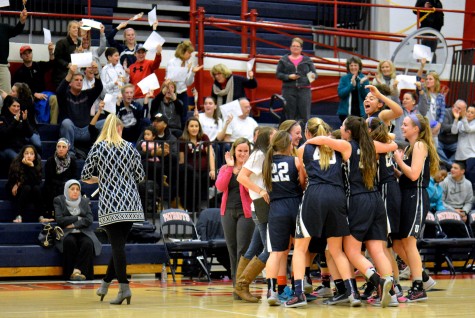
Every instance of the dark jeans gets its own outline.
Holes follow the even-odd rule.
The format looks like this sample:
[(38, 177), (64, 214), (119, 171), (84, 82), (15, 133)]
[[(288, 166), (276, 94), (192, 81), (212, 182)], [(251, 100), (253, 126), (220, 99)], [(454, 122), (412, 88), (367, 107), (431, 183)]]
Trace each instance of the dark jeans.
[(125, 246), (127, 239), (129, 233), (132, 226), (133, 222), (121, 222), (103, 226), (107, 233), (109, 241), (111, 245), (112, 251), (112, 256), (109, 262), (104, 280), (106, 282), (111, 282), (115, 278), (117, 278), (118, 282), (128, 284), (129, 282), (127, 278), (126, 269), (127, 264), (126, 259)]
[(235, 276), (237, 267), (237, 263), (241, 256), (243, 256), (249, 247), (255, 226), (252, 218), (245, 218), (243, 210), (237, 209), (229, 209), (227, 208), (224, 216), (221, 216), (221, 219), (228, 250), (231, 267), (231, 274), (233, 278), (233, 282), (235, 282)]
[(253, 220), (255, 224), (255, 228), (253, 234), (251, 242), (244, 256), (244, 257), (248, 259), (252, 259), (256, 255), (263, 263), (266, 263), (269, 256), (269, 252), (267, 250), (266, 238), (267, 234), (267, 223), (260, 223), (253, 212)]
[(83, 275), (85, 275), (88, 280), (94, 279), (93, 265), (94, 251), (94, 246), (92, 240), (87, 236), (82, 233), (70, 233), (64, 238), (63, 245), (63, 274), (65, 279), (69, 279), (75, 268), (80, 270)]
[(286, 105), (284, 106), (285, 120), (293, 119), (294, 120), (300, 120), (306, 123), (310, 117), (311, 99), (311, 92), (310, 88), (284, 87), (282, 90), (282, 94), (286, 101)]

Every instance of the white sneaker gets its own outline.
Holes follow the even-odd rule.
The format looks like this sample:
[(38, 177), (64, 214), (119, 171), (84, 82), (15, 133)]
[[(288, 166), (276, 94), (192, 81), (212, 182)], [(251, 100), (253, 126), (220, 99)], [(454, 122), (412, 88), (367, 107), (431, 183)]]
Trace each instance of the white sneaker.
[(330, 288), (321, 285), (317, 287), (312, 294), (313, 295), (319, 298), (329, 298), (333, 296), (333, 290)]
[(429, 279), (425, 282), (423, 282), (423, 288), (425, 291), (429, 291), (430, 290), (436, 285), (436, 282), (433, 278), (429, 276)]
[(411, 276), (411, 271), (409, 266), (405, 266), (407, 267), (400, 271), (399, 275), (399, 279), (402, 280), (410, 280)]
[(304, 287), (304, 292), (305, 294), (309, 294), (312, 293), (313, 289), (313, 288), (312, 284), (309, 284), (307, 280), (307, 278), (308, 277), (304, 276), (304, 284), (303, 289)]
[(267, 295), (267, 301), (270, 306), (279, 306), (281, 303), (280, 299), (279, 301), (278, 293), (271, 290), (268, 290)]

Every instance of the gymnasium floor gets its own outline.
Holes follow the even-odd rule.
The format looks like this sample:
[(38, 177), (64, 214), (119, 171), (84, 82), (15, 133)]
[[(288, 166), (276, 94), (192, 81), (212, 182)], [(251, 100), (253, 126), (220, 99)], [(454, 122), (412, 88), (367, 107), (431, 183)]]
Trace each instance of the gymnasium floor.
[[(397, 308), (379, 308), (366, 305), (359, 308), (351, 308), (346, 305), (330, 306), (322, 305), (320, 299), (310, 303), (307, 307), (294, 309), (281, 307), (269, 307), (265, 301), (258, 304), (253, 304), (232, 300), (232, 287), (230, 282), (216, 281), (209, 283), (186, 281), (174, 283), (170, 280), (164, 284), (153, 278), (133, 277), (131, 281), (132, 295), (131, 305), (127, 306), (125, 301), (120, 307), (107, 303), (117, 295), (117, 284), (113, 284), (103, 302), (94, 294), (100, 283), (73, 284), (62, 281), (51, 282), (47, 281), (0, 281), (0, 317), (59, 317), (63, 318), (90, 317), (110, 318), (137, 317), (143, 318), (148, 317), (187, 318), (234, 317), (306, 318), (321, 317), (329, 318), (336, 317), (420, 318), (429, 317), (475, 317), (475, 275), (458, 275), (454, 278), (444, 275), (435, 276), (437, 284), (433, 290), (428, 293), (429, 301), (411, 304), (402, 304)], [(251, 290), (264, 296), (266, 287), (264, 284), (252, 284)], [(403, 281), (403, 287), (409, 287), (409, 281)], [(363, 281), (359, 280), (359, 286)]]

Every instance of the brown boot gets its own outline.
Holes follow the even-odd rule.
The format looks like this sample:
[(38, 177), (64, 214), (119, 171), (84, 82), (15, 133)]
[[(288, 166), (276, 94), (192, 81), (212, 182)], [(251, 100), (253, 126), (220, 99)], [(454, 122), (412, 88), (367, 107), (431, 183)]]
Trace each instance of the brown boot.
[(266, 264), (261, 261), (258, 257), (254, 257), (242, 273), (242, 274), (237, 281), (236, 286), (234, 291), (241, 299), (246, 301), (255, 303), (259, 301), (260, 297), (253, 296), (249, 291), (249, 286), (257, 276), (264, 269)]
[[(234, 281), (235, 281), (236, 284), (243, 272), (251, 260), (246, 258), (243, 256), (241, 256), (237, 267)], [(238, 295), (234, 292), (233, 293), (234, 300), (241, 300)]]

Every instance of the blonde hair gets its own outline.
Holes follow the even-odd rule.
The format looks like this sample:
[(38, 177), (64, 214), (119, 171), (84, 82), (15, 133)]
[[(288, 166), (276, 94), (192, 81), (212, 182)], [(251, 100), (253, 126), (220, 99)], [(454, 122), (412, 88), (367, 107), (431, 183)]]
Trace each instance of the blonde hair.
[(124, 94), (126, 89), (128, 88), (132, 88), (133, 92), (135, 90), (135, 86), (132, 84), (128, 83), (121, 87), (121, 92), (122, 96)]
[(73, 20), (69, 22), (67, 28), (67, 36), (70, 36), (70, 30), (74, 23), (75, 24), (78, 26), (78, 36), (79, 34), (79, 22), (75, 20)]
[[(313, 137), (320, 136), (327, 136), (332, 132), (331, 127), (321, 119), (317, 117), (313, 117), (308, 120), (306, 125), (306, 129)], [(325, 145), (319, 145), (320, 159), (320, 166), (322, 170), (327, 170), (330, 165), (331, 156), (332, 158), (334, 152), (333, 149)]]
[(389, 64), (391, 73), (390, 76), (391, 79), (395, 79), (396, 77), (396, 69), (392, 61), (388, 60), (383, 60), (379, 62), (377, 69), (377, 74), (382, 77), (383, 75), (381, 69), (381, 68), (384, 63), (388, 63)]
[(122, 121), (114, 114), (109, 114), (106, 119), (105, 123), (100, 134), (94, 144), (100, 143), (98, 142), (104, 141), (110, 146), (115, 146), (120, 147), (124, 145), (125, 143), (118, 131), (118, 128), (124, 126)]
[(428, 77), (429, 75), (433, 77), (435, 82), (434, 85), (434, 93), (439, 93), (440, 91), (440, 85), (441, 87), (440, 80), (440, 76), (437, 72), (433, 71), (429, 71), (427, 75)]
[(216, 76), (214, 75), (220, 73), (226, 78), (228, 78), (232, 75), (232, 71), (225, 65), (221, 63), (219, 64), (214, 65), (210, 71), (212, 77)]
[(175, 52), (175, 57), (180, 58), (182, 61), (186, 52), (192, 53), (193, 51), (194, 53), (194, 48), (191, 41), (189, 40), (185, 40), (178, 44), (178, 45)]
[(299, 43), (302, 48), (304, 43), (304, 42), (301, 38), (297, 37), (296, 37), (292, 39), (291, 44), (294, 42), (295, 42)]

